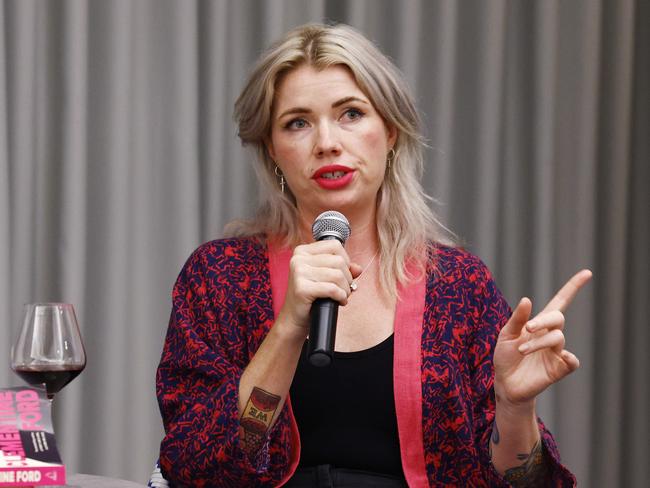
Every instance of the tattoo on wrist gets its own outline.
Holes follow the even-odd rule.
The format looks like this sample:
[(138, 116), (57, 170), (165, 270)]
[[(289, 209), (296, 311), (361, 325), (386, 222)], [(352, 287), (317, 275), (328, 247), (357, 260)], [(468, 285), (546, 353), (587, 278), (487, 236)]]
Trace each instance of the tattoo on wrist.
[(244, 451), (250, 456), (254, 456), (263, 444), (268, 431), (281, 398), (281, 397), (265, 391), (258, 387), (254, 387), (240, 419), (240, 443)]
[(548, 475), (548, 467), (545, 458), (543, 446), (540, 439), (533, 447), (529, 454), (520, 453), (516, 457), (523, 462), (523, 464), (505, 471), (504, 477), (513, 487), (520, 488), (529, 487), (546, 486)]

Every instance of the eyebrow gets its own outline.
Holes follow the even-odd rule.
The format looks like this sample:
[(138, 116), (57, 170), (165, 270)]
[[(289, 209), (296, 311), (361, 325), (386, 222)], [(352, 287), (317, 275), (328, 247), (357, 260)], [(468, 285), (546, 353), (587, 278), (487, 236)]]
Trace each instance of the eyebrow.
[(369, 103), (365, 100), (353, 96), (349, 96), (344, 98), (337, 101), (332, 104), (332, 108), (336, 108), (347, 103), (357, 101), (355, 102), (360, 102), (365, 104)]
[[(368, 105), (369, 102), (354, 96), (348, 96), (334, 102), (331, 106), (332, 108), (336, 108), (342, 105), (352, 102), (359, 102)], [(311, 109), (303, 107), (295, 107), (288, 109), (278, 116), (278, 119), (291, 114), (298, 114), (311, 113), (312, 111)]]

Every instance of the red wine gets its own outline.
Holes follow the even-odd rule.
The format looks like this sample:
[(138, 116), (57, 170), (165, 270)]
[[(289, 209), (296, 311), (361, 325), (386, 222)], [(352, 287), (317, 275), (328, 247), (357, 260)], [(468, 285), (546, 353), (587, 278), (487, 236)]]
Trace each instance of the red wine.
[(84, 365), (34, 365), (32, 366), (17, 366), (13, 369), (21, 378), (31, 385), (46, 384), (47, 394), (48, 398), (52, 399), (60, 390), (75, 378), (83, 371)]

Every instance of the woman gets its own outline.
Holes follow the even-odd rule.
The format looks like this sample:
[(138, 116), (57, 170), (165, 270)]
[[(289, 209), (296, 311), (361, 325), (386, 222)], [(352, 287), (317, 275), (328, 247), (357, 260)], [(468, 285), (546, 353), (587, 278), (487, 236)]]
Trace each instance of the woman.
[[(157, 393), (166, 431), (160, 454), (161, 471), (173, 484), (197, 486), (498, 486), (573, 485), (576, 479), (560, 463), (554, 440), (535, 416), (535, 397), (578, 367), (578, 359), (564, 348), (562, 312), (590, 277), (590, 271), (578, 272), (538, 316), (531, 319), (531, 301), (523, 298), (512, 314), (481, 261), (451, 244), (428, 208), (418, 180), (422, 166), (422, 146), (416, 111), (398, 71), (369, 41), (348, 26), (309, 25), (294, 29), (260, 59), (234, 110), (242, 142), (256, 148), (262, 205), (252, 222), (235, 222), (228, 227), (231, 238), (204, 244), (189, 258), (174, 288), (172, 314), (157, 379)], [(320, 369), (308, 365), (301, 353), (308, 337), (310, 308), (315, 298), (331, 298), (340, 304), (333, 366)], [(311, 224), (322, 211), (337, 210), (348, 218), (352, 232), (344, 247), (336, 240), (313, 242)]]

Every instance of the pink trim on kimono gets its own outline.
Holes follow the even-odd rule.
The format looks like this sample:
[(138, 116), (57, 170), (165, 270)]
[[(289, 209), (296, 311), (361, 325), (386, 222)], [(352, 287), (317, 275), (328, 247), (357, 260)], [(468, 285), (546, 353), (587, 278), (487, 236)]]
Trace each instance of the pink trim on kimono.
[[(421, 353), (422, 319), (424, 311), (426, 280), (424, 273), (416, 273), (412, 269), (408, 269), (412, 276), (420, 276), (408, 284), (398, 286), (399, 299), (395, 310), (394, 357), (394, 388), (399, 440), (403, 468), (406, 479), (410, 487), (429, 487), (426, 470), (424, 452), (422, 422)], [(268, 248), (274, 313), (277, 318), (285, 299), (288, 282), (289, 263), (292, 253), (290, 248), (282, 248), (269, 241)], [(280, 486), (286, 483), (294, 473), (299, 462), (300, 452), (300, 441), (298, 429), (289, 398), (287, 400), (291, 421), (292, 436), (295, 443), (292, 447), (290, 470), (281, 482)]]
[[(268, 244), (269, 266), (271, 285), (274, 316), (276, 320), (281, 309), (284, 304), (288, 282), (288, 278), (289, 262), (293, 251), (289, 248), (280, 248), (276, 244), (269, 241)], [(301, 449), (300, 442), (300, 437), (296, 420), (293, 413), (289, 395), (287, 395), (286, 403), (288, 408), (290, 420), (291, 442), (290, 464), (289, 470), (278, 486), (282, 486), (292, 477), (296, 470), (299, 463)]]
[(429, 487), (426, 469), (423, 438), (422, 417), (422, 360), (421, 347), (426, 285), (426, 277), (424, 273), (415, 271), (412, 267), (406, 266), (410, 276), (417, 277), (405, 285), (398, 285), (398, 300), (396, 308), (394, 326), (394, 357), (393, 371), (395, 403), (403, 472), (410, 488)]

